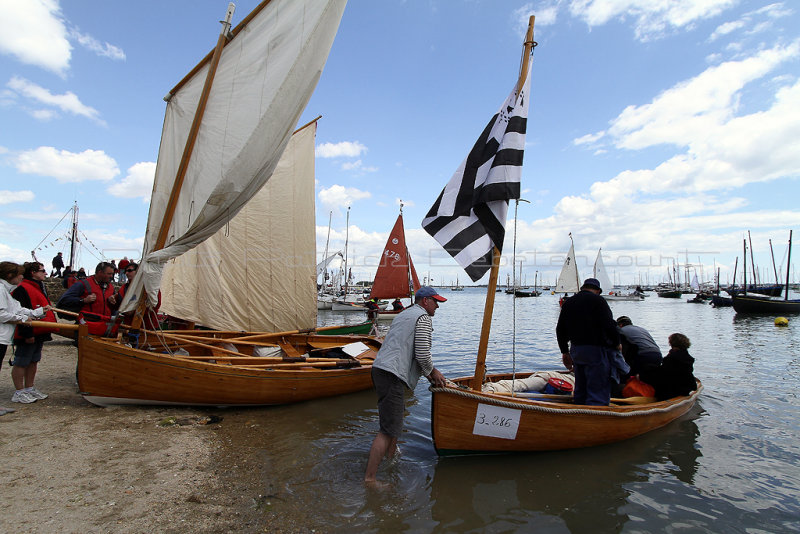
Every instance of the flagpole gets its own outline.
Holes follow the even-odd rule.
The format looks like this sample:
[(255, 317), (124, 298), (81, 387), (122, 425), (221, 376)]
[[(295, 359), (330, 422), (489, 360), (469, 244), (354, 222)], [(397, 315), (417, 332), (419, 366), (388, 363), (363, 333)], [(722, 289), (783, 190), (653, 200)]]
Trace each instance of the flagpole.
[[(500, 262), (500, 251), (496, 245), (492, 251), (492, 263), (487, 291), (481, 334), (479, 344), (475, 370), (471, 385), (472, 389), (480, 392), (486, 370), (486, 357), (497, 284)], [(517, 95), (521, 91), (528, 74), (530, 56), (533, 46), (533, 35), (535, 16), (531, 15), (529, 19), (529, 24), (525, 40), (521, 63), (520, 75), (516, 88)]]

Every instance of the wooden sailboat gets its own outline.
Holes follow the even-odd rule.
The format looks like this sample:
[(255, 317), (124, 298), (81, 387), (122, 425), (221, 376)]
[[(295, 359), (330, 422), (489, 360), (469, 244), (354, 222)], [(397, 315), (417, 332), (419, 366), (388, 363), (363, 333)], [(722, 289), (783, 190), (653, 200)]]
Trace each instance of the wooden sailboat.
[(622, 293), (613, 289), (613, 285), (606, 270), (602, 256), (602, 249), (599, 249), (593, 268), (593, 277), (599, 281), (603, 290), (602, 295), (604, 299), (611, 301), (639, 301), (644, 300), (644, 296), (640, 293), (636, 292), (626, 293)]
[[(119, 337), (105, 338), (90, 334), (81, 326), (78, 337), (78, 385), (83, 396), (95, 404), (135, 403), (219, 405), (252, 405), (285, 403), (345, 393), (370, 388), (370, 364), (380, 344), (367, 336), (315, 336), (315, 260), (313, 203), (300, 201), (313, 197), (313, 153), (315, 122), (291, 134), (320, 77), (344, 8), (345, 0), (274, 0), (262, 2), (232, 31), (233, 3), (228, 9), (216, 48), (169, 93), (142, 262), (121, 309), (135, 314), (133, 324)], [(164, 310), (216, 330), (151, 331), (140, 328), (144, 309), (156, 304), (164, 275)], [(269, 227), (259, 200), (265, 198), (270, 212), (284, 207), (294, 214)], [(268, 233), (282, 246), (274, 251), (247, 238)], [(260, 281), (250, 283), (239, 275), (259, 269)], [(294, 180), (297, 176), (310, 174), (312, 179)], [(237, 265), (221, 260), (235, 257)]]
[[(488, 381), (513, 378), (510, 374), (486, 376), (486, 359), (496, 284), (500, 261), (500, 245), (494, 244), (483, 323), (474, 375), (455, 379), (445, 387), (432, 387), (432, 433), (435, 449), (441, 454), (489, 453), (550, 450), (592, 446), (627, 439), (667, 424), (688, 411), (693, 405), (702, 386), (698, 381), (698, 390), (690, 396), (659, 402), (618, 406), (579, 406), (547, 398), (535, 400), (518, 396), (505, 396), (483, 392), (483, 385)], [(522, 72), (516, 89), (519, 96), (526, 79), (530, 53), (533, 46), (533, 17), (531, 17), (522, 58)], [(574, 267), (574, 246), (568, 258)], [(524, 378), (527, 374), (516, 374), (517, 378)], [(561, 279), (563, 291), (567, 281)]]
[[(371, 299), (387, 299), (408, 298), (413, 300), (413, 294), (421, 286), (406, 244), (401, 203), (400, 213), (388, 238), (374, 279), (370, 295)], [(390, 321), (403, 310), (387, 310), (379, 311), (376, 318), (380, 321)]]

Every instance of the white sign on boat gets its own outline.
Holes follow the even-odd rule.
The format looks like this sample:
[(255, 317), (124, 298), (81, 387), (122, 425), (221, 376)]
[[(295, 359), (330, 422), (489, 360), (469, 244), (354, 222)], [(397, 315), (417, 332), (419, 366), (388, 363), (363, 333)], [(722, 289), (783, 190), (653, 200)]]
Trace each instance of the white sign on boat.
[(515, 440), (522, 410), (499, 407), (480, 403), (479, 402), (473, 430), (473, 434)]

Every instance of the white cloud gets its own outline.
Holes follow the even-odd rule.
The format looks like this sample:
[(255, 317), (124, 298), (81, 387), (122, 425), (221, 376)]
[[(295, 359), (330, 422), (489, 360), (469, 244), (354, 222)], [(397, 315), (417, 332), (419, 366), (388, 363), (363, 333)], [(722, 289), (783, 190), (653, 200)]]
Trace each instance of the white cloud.
[(346, 162), (341, 165), (341, 169), (347, 171), (356, 171), (361, 173), (370, 172), (375, 172), (379, 169), (376, 167), (364, 166), (362, 160), (359, 159), (353, 162)]
[(317, 146), (315, 152), (315, 156), (323, 158), (354, 157), (359, 156), (367, 151), (367, 147), (357, 141), (353, 142), (349, 142), (332, 143), (323, 143)]
[(67, 38), (67, 33), (58, 2), (54, 0), (2, 0), (0, 4), (0, 20), (4, 20), (3, 29), (0, 33), (0, 52), (11, 55), (23, 63), (37, 66), (63, 76), (69, 66), (72, 48)]
[(74, 153), (64, 150), (59, 151), (52, 147), (42, 147), (20, 153), (15, 159), (14, 163), (18, 172), (52, 177), (62, 183), (78, 183), (91, 180), (107, 181), (113, 179), (119, 172), (116, 162), (102, 151), (96, 150), (86, 150), (80, 153)]
[(64, 112), (86, 117), (101, 124), (106, 124), (99, 117), (99, 112), (94, 108), (84, 105), (76, 95), (69, 91), (61, 95), (56, 95), (36, 84), (18, 76), (14, 76), (7, 84), (9, 88), (15, 91), (20, 95), (25, 97), (38, 103), (55, 107)]
[(152, 191), (156, 166), (155, 162), (139, 162), (129, 168), (127, 176), (120, 182), (111, 186), (106, 190), (113, 196), (125, 198), (135, 198), (140, 197), (145, 201), (149, 201)]
[(0, 190), (0, 204), (9, 204), (19, 202), (28, 202), (33, 200), (35, 196), (33, 192), (28, 190), (18, 191)]
[(593, 144), (600, 139), (605, 136), (605, 131), (601, 131), (594, 134), (587, 134), (573, 140), (573, 144), (577, 146), (589, 144)]
[(638, 149), (664, 143), (682, 146), (706, 138), (729, 119), (735, 111), (738, 94), (746, 84), (762, 77), (783, 62), (800, 56), (800, 44), (796, 42), (791, 45), (764, 50), (752, 57), (739, 61), (732, 61), (713, 66), (694, 78), (679, 84), (661, 94), (650, 103), (642, 106), (629, 106), (614, 120), (608, 132), (615, 140), (616, 146), (620, 148)]
[(523, 36), (526, 34), (529, 22), (529, 17), (534, 14), (536, 27), (552, 25), (556, 23), (559, 10), (558, 1), (545, 4), (540, 4), (528, 3), (515, 10), (512, 15), (518, 33)]
[(329, 188), (321, 190), (318, 195), (321, 203), (327, 208), (332, 209), (337, 211), (342, 208), (349, 206), (355, 201), (372, 197), (371, 193), (350, 187), (346, 187), (339, 185), (334, 185)]
[(737, 4), (739, 0), (672, 0), (667, 2), (655, 0), (571, 0), (569, 8), (573, 16), (583, 19), (590, 27), (603, 25), (614, 19), (624, 20), (630, 18), (635, 20), (635, 35), (641, 42), (659, 38), (672, 30), (691, 27), (694, 22), (712, 17)]
[(77, 42), (87, 49), (102, 57), (107, 57), (113, 60), (124, 60), (126, 57), (124, 51), (118, 47), (105, 42), (106, 43), (101, 43), (93, 37), (79, 32), (76, 28), (73, 28), (70, 33), (70, 37), (74, 38)]
[(728, 34), (732, 32), (745, 26), (746, 22), (741, 19), (738, 20), (724, 23), (717, 27), (709, 38), (710, 41), (714, 41), (720, 37)]

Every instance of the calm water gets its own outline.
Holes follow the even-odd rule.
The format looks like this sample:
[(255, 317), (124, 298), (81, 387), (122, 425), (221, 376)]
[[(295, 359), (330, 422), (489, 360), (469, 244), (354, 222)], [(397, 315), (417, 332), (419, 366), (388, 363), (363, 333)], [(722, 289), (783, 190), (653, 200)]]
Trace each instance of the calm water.
[[(797, 532), (800, 528), (800, 403), (797, 396), (800, 366), (800, 317), (791, 318), (788, 328), (774, 327), (772, 317), (742, 319), (730, 308), (720, 308), (651, 296), (642, 302), (610, 302), (614, 315), (629, 315), (635, 323), (648, 328), (666, 353), (668, 334), (682, 332), (691, 338), (696, 373), (706, 388), (692, 412), (664, 428), (626, 442), (585, 450), (515, 455), (439, 458), (433, 449), (430, 434), (430, 394), (425, 380), (408, 399), (401, 458), (393, 465), (383, 466), (378, 476), (392, 485), (386, 491), (366, 490), (362, 482), (367, 453), (378, 424), (374, 393), (367, 392), (291, 406), (262, 409), (249, 414), (261, 419), (263, 458), (269, 467), (270, 487), (313, 510), (308, 523), (318, 531), (409, 532), (584, 532)], [(559, 309), (555, 295), (519, 300), (498, 292), (487, 364), (490, 372), (537, 370), (561, 367), (554, 331)], [(477, 288), (461, 292), (441, 291), (448, 299), (434, 317), (434, 360), (449, 378), (472, 374), (486, 290)], [(320, 324), (355, 323), (363, 317), (321, 311)]]

